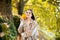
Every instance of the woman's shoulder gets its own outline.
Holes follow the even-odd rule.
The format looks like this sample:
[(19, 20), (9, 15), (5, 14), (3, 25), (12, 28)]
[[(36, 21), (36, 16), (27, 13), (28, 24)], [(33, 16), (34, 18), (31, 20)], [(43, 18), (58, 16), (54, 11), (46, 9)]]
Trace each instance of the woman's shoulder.
[(34, 20), (34, 23), (37, 24), (37, 22), (38, 21)]
[(34, 21), (34, 25), (39, 27), (39, 25), (35, 19)]

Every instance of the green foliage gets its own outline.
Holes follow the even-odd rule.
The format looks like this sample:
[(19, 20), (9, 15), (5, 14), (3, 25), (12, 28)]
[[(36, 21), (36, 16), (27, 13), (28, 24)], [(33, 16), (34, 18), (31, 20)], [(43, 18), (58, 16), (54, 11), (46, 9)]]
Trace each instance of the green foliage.
[(2, 23), (1, 26), (2, 26), (2, 30), (3, 32), (7, 32), (8, 29), (6, 25)]
[(13, 18), (14, 24), (16, 27), (17, 29), (19, 26), (20, 22), (20, 18), (18, 16), (14, 16)]
[(0, 32), (2, 32), (2, 27), (0, 23)]
[(4, 19), (0, 17), (0, 23), (2, 23), (6, 21)]
[(60, 37), (57, 37), (56, 40), (60, 40)]
[(56, 40), (60, 40), (60, 33), (58, 31), (56, 34)]
[(9, 23), (7, 24), (11, 26), (8, 28), (7, 27), (5, 24), (4, 25), (2, 21), (1, 20), (0, 27), (0, 32), (4, 32), (5, 34), (6, 35), (2, 37), (2, 40), (16, 40), (17, 32), (13, 22), (10, 20), (6, 20), (6, 23)]
[[(6, 32), (5, 37), (4, 35), (3, 40), (16, 40), (17, 32), (15, 27), (12, 21), (11, 20), (7, 20), (7, 21), (10, 25), (10, 26)], [(3, 26), (4, 26), (4, 25), (3, 24)]]

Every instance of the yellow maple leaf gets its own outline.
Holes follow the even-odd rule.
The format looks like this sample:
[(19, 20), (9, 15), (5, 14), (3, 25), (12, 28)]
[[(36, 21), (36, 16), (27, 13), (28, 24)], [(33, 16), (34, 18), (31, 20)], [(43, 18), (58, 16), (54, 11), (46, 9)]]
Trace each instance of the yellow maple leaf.
[(22, 14), (22, 18), (25, 19), (26, 19), (26, 14)]

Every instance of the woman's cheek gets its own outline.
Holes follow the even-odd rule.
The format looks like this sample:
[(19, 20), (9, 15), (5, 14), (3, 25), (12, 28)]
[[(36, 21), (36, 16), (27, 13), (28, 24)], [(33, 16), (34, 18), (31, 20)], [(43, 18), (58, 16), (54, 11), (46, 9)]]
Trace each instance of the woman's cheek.
[(32, 17), (32, 15), (29, 16)]
[(30, 17), (30, 15), (27, 15), (27, 17)]

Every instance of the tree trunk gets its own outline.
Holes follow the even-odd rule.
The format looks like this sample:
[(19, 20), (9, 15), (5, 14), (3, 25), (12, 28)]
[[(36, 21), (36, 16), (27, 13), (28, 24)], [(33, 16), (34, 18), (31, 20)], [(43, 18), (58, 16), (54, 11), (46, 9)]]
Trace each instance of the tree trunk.
[(5, 4), (3, 0), (0, 0), (0, 16), (1, 14), (4, 18), (5, 16), (5, 11), (4, 13)]
[(5, 5), (6, 3), (5, 7), (4, 11), (5, 9), (5, 13), (8, 19), (10, 20), (14, 19), (12, 17), (12, 11), (11, 0), (5, 0)]
[(17, 10), (18, 8), (18, 14), (21, 15), (22, 15), (24, 8), (25, 5), (28, 0), (24, 1), (25, 0), (20, 0), (20, 1), (18, 4)]
[(21, 15), (23, 12), (24, 5), (24, 1), (22, 0), (20, 0), (18, 4), (18, 8), (17, 6), (18, 10), (18, 14)]

